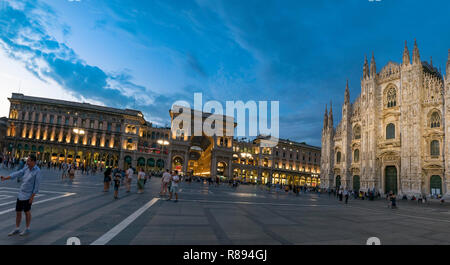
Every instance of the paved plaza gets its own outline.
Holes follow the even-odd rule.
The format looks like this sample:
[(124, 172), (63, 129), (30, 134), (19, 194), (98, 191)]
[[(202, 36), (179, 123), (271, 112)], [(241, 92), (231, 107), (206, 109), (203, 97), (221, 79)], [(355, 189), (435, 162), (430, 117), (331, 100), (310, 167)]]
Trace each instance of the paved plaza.
[[(382, 244), (450, 244), (450, 208), (448, 203), (442, 205), (433, 202), (427, 205), (400, 201), (398, 209), (389, 209), (385, 200), (372, 201), (350, 200), (348, 206), (327, 195), (305, 194), (297, 196), (283, 192), (268, 191), (258, 186), (241, 185), (236, 189), (223, 184), (218, 187), (200, 183), (182, 183), (179, 203), (168, 201), (158, 196), (161, 178), (152, 178), (143, 194), (137, 194), (135, 179), (132, 190), (128, 195), (121, 187), (119, 200), (114, 200), (112, 188), (108, 194), (103, 192), (102, 175), (82, 175), (78, 171), (74, 182), (61, 181), (59, 171), (43, 170), (43, 181), (32, 208), (31, 234), (24, 237), (18, 236), (8, 237), (7, 234), (14, 228), (15, 214), (15, 201), (19, 184), (14, 180), (0, 183), (0, 244), (23, 245), (43, 244), (64, 245), (70, 237), (77, 237), (82, 245), (95, 244), (109, 244), (132, 245), (148, 244), (169, 245), (210, 245), (233, 244), (255, 245), (302, 244), (351, 244), (364, 245), (369, 237), (378, 237)], [(0, 170), (1, 175), (7, 175), (8, 171)]]

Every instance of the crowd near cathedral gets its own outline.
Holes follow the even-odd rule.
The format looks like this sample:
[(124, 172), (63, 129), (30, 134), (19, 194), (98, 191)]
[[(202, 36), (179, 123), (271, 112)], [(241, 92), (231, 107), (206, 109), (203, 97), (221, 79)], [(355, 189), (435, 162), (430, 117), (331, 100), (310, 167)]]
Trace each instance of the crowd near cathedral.
[(366, 56), (364, 63), (361, 80), (361, 92), (354, 102), (350, 102), (349, 83), (345, 89), (342, 111), (342, 120), (334, 127), (332, 105), (325, 111), (322, 134), (321, 183), (324, 188), (335, 189), (339, 188), (364, 191), (374, 190), (384, 194), (393, 193), (401, 195), (449, 195), (450, 185), (450, 132), (450, 127), (446, 124), (450, 119), (450, 49), (446, 66), (446, 76), (432, 63), (432, 59), (428, 62), (421, 60), (419, 49), (415, 40), (411, 58), (406, 41), (401, 63), (389, 62), (378, 73), (374, 55), (372, 54), (370, 65)]

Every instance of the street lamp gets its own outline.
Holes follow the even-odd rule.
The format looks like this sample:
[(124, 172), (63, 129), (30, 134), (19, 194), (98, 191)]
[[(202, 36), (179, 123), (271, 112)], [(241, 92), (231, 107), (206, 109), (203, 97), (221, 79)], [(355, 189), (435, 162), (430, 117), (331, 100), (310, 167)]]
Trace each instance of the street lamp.
[(162, 151), (164, 152), (164, 146), (165, 146), (169, 145), (169, 141), (161, 139), (160, 139), (156, 141), (158, 142), (157, 143), (162, 147)]
[(74, 133), (80, 135), (84, 135), (85, 133), (86, 132), (82, 129), (74, 128), (73, 131)]

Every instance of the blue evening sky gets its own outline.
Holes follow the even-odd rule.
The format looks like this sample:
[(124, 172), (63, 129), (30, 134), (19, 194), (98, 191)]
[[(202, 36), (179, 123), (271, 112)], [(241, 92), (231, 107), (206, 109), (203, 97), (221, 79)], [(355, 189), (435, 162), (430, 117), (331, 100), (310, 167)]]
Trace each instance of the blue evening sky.
[(360, 94), (360, 78), (365, 53), (369, 58), (374, 51), (378, 70), (389, 61), (401, 62), (405, 39), (411, 52), (415, 37), (419, 46), (421, 59), (427, 61), (433, 55), (433, 64), (445, 68), (450, 41), (450, 1), (428, 0), (383, 0), (377, 3), (366, 0), (279, 0), (275, 1), (263, 0), (194, 0), (163, 1), (99, 0), (44, 0), (30, 1), (0, 0), (0, 116), (8, 115), (9, 104), (6, 98), (16, 91), (29, 95), (81, 101), (121, 108), (135, 108), (143, 111), (147, 120), (163, 126), (169, 123), (168, 109), (177, 99), (192, 102), (194, 92), (202, 92), (204, 100), (217, 100), (223, 103), (227, 100), (276, 100), (280, 102), (280, 137), (319, 146), (325, 105), (332, 100), (335, 124), (340, 120), (346, 80), (349, 79), (351, 100)]

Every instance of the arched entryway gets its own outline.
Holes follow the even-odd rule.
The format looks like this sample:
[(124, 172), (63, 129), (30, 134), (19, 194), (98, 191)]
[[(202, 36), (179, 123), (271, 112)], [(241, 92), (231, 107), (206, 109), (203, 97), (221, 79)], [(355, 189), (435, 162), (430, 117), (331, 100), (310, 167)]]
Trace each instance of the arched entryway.
[(226, 163), (221, 161), (217, 163), (217, 168), (216, 175), (220, 178), (226, 178), (227, 176), (227, 165)]
[(355, 192), (359, 192), (360, 188), (360, 176), (356, 175), (354, 176), (353, 177), (353, 189)]
[(337, 177), (336, 175), (335, 186), (336, 188), (340, 188), (341, 184), (341, 177), (339, 174)]
[(387, 166), (385, 169), (385, 193), (389, 193), (392, 192), (396, 195), (398, 191), (397, 186), (397, 170), (395, 166)]
[(145, 158), (141, 157), (139, 159), (138, 157), (137, 165), (139, 169), (142, 168), (146, 167), (145, 166)]
[(442, 181), (441, 177), (437, 175), (432, 175), (430, 179), (430, 194), (433, 195), (442, 195)]
[(160, 159), (159, 158), (156, 162), (156, 164), (157, 168), (161, 170), (162, 169), (166, 166), (165, 165), (164, 160)]
[[(127, 169), (132, 165), (132, 158), (129, 156), (125, 156), (124, 161), (124, 168)], [(95, 160), (94, 162), (96, 162)]]

